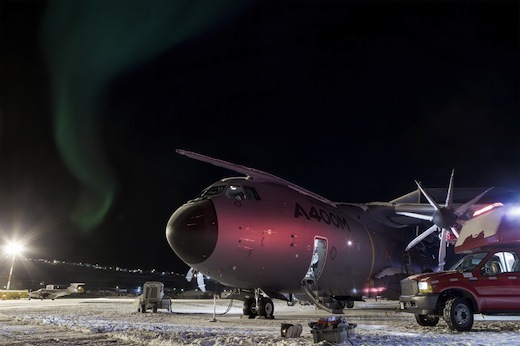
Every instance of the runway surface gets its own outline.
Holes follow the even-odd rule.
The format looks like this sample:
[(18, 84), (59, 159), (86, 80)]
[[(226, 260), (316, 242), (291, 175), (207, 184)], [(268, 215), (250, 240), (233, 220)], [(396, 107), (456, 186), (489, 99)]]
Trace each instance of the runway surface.
[[(312, 306), (297, 305), (289, 308), (284, 302), (275, 301), (275, 320), (245, 318), (242, 314), (242, 302), (219, 299), (214, 309), (213, 300), (173, 300), (173, 312), (138, 313), (133, 299), (97, 299), (63, 298), (55, 300), (34, 300), (0, 301), (0, 345), (95, 345), (261, 345), (313, 345), (314, 341), (308, 322), (331, 315)], [(476, 316), (474, 331), (466, 333), (456, 333), (449, 330), (442, 320), (437, 327), (419, 327), (412, 315), (397, 311), (397, 301), (371, 301), (356, 304), (343, 315), (349, 322), (358, 324), (348, 341), (350, 345), (492, 345), (520, 343), (520, 319), (516, 317), (495, 318)], [(282, 338), (280, 333), (281, 323), (302, 324), (303, 332), (299, 338), (291, 339)]]

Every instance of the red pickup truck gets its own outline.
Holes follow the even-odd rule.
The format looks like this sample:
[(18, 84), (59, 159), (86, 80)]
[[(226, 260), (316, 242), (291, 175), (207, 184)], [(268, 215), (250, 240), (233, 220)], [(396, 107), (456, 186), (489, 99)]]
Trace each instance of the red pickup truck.
[(461, 331), (470, 331), (473, 325), (473, 317), (474, 313), (487, 314), (504, 314), (513, 315), (520, 314), (520, 216), (515, 206), (506, 207), (497, 203), (488, 211), (466, 222), (455, 245), (455, 253), (466, 254), (451, 270), (433, 273), (426, 273), (410, 276), (401, 281), (401, 290), (400, 303), (401, 311), (413, 313), (420, 326), (435, 326), (442, 317), (451, 329)]

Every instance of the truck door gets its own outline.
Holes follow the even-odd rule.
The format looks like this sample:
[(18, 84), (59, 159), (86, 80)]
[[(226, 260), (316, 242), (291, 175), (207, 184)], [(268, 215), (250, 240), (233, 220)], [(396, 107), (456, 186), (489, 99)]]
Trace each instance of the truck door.
[(484, 305), (488, 311), (507, 311), (520, 310), (520, 280), (519, 255), (513, 251), (498, 251), (484, 264), (482, 275), (479, 279), (479, 288), (478, 290), (484, 301)]

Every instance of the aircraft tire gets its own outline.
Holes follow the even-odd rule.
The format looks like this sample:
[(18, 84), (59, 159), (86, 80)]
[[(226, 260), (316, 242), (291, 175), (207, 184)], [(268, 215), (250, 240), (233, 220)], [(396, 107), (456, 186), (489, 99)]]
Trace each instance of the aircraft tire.
[(422, 326), (427, 326), (432, 327), (437, 325), (439, 321), (439, 317), (429, 316), (431, 315), (425, 315), (415, 314), (415, 318), (418, 324)]
[(250, 316), (250, 318), (254, 318), (255, 315), (256, 317), (257, 311), (256, 306), (256, 302), (254, 298), (249, 298), (245, 300), (243, 306), (243, 314), (247, 316)]
[(158, 309), (158, 308), (157, 304), (154, 304), (152, 309), (153, 313), (157, 313)]
[(266, 319), (274, 319), (274, 306), (273, 301), (269, 298), (262, 298), (259, 303), (258, 314), (260, 316), (265, 316)]
[(474, 322), (474, 318), (472, 308), (468, 302), (464, 298), (458, 297), (453, 297), (447, 301), (443, 312), (443, 316), (450, 329), (460, 331), (470, 331)]
[(146, 305), (142, 304), (144, 305), (141, 305), (141, 312), (144, 313), (146, 312)]

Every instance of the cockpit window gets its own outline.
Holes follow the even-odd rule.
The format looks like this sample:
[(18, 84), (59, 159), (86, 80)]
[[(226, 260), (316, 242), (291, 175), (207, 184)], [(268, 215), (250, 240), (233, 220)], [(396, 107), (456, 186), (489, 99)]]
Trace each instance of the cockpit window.
[(260, 200), (260, 197), (255, 189), (252, 187), (244, 186), (246, 187), (243, 187), (246, 198), (251, 200), (255, 199), (256, 200)]
[(254, 188), (252, 187), (244, 186), (244, 187), (237, 185), (229, 185), (225, 193), (227, 197), (233, 200), (245, 200), (243, 199), (252, 200), (260, 200), (260, 198), (258, 194)]
[(206, 198), (210, 196), (217, 195), (222, 193), (226, 187), (225, 185), (220, 185), (218, 186), (212, 186), (204, 190), (199, 194), (198, 198)]

